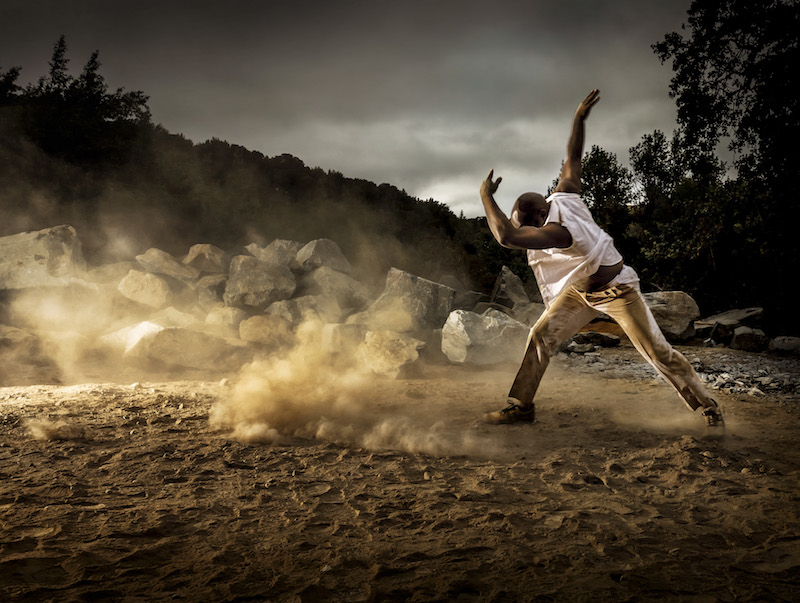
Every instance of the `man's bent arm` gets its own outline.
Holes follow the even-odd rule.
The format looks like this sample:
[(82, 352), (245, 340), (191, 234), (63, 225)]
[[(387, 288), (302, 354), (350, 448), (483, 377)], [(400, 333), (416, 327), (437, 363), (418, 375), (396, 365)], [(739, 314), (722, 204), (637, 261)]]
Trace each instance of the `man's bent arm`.
[(493, 169), (481, 186), (480, 192), (489, 227), (494, 237), (501, 246), (514, 249), (542, 249), (556, 247), (566, 247), (570, 245), (569, 233), (559, 225), (551, 224), (539, 228), (524, 226), (518, 228), (513, 224), (499, 207), (493, 197), (502, 179), (492, 180), (493, 174)]
[(592, 107), (599, 99), (599, 90), (595, 89), (581, 102), (576, 111), (573, 121), (572, 128), (567, 147), (567, 157), (561, 173), (560, 179), (555, 190), (557, 192), (566, 192), (577, 193), (581, 192), (582, 159), (585, 134), (585, 128), (584, 123)]

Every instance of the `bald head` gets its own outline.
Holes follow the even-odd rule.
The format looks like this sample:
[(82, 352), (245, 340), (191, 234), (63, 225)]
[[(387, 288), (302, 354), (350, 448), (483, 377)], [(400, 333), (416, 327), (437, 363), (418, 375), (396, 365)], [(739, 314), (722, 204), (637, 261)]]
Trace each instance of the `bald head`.
[(523, 194), (516, 200), (511, 213), (511, 221), (516, 227), (525, 226), (542, 226), (549, 210), (549, 206), (544, 197), (540, 194), (532, 192), (528, 192)]

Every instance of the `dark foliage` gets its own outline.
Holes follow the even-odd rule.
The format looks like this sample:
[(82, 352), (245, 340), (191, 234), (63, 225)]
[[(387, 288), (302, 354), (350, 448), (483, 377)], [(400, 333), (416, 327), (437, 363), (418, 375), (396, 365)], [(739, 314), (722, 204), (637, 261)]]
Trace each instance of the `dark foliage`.
[[(800, 3), (796, 0), (695, 0), (688, 11), (688, 35), (672, 32), (653, 48), (663, 61), (671, 60), (675, 72), (670, 90), (677, 103), (683, 153), (682, 169), (697, 182), (674, 191), (673, 206), (683, 203), (688, 212), (700, 213), (702, 219), (673, 233), (691, 248), (707, 250), (696, 258), (708, 265), (708, 278), (699, 282), (714, 290), (717, 305), (756, 304), (767, 306), (769, 319), (776, 324), (792, 307), (793, 292), (800, 265), (794, 227), (799, 217), (796, 188), (800, 175), (795, 149), (800, 131), (800, 100), (796, 93), (795, 74), (800, 58)], [(735, 155), (736, 178), (722, 184), (709, 157), (726, 136)]]

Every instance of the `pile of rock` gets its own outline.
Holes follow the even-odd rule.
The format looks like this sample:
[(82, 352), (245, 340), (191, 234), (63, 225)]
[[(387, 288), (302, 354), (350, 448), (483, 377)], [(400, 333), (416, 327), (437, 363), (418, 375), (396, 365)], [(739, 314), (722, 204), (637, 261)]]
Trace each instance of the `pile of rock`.
[[(494, 308), (480, 308), (486, 297), (461, 287), (452, 277), (448, 277), (460, 290), (393, 268), (388, 271), (384, 290), (376, 296), (351, 276), (351, 266), (336, 243), (325, 238), (305, 243), (277, 239), (265, 247), (253, 244), (234, 256), (210, 244), (193, 245), (181, 259), (155, 247), (132, 259), (86, 270), (77, 233), (69, 225), (0, 238), (0, 290), (4, 295), (0, 347), (19, 357), (22, 351), (47, 359), (50, 347), (44, 343), (61, 338), (68, 331), (81, 342), (74, 353), (91, 349), (96, 356), (100, 349), (110, 363), (116, 356), (132, 362), (215, 371), (232, 371), (258, 356), (281, 353), (294, 344), (301, 325), (316, 324), (321, 345), (333, 361), (357, 361), (377, 373), (393, 377), (410, 373), (422, 362), (494, 363), (519, 358), (529, 327)], [(521, 312), (529, 301), (519, 297), (508, 313)], [(56, 306), (61, 320), (48, 322), (43, 315)], [(75, 316), (89, 313), (88, 322)]]
[[(180, 258), (154, 247), (128, 261), (86, 269), (77, 233), (69, 226), (58, 227), (0, 238), (0, 354), (7, 372), (14, 369), (10, 360), (51, 363), (48, 341), (70, 341), (58, 352), (77, 354), (88, 349), (107, 358), (210, 371), (233, 371), (256, 357), (282, 353), (295, 344), (301, 325), (314, 324), (320, 347), (333, 362), (358, 362), (376, 373), (393, 377), (412, 373), (423, 361), (478, 365), (519, 362), (530, 328), (545, 309), (539, 297), (529, 298), (520, 279), (504, 266), (490, 296), (469, 289), (448, 275), (436, 282), (393, 268), (388, 271), (384, 288), (377, 296), (353, 277), (350, 263), (334, 240), (320, 239), (305, 243), (278, 239), (263, 247), (252, 243), (234, 256), (210, 244), (194, 245)], [(700, 320), (696, 302), (683, 292), (664, 292), (645, 295), (659, 324), (670, 339), (684, 341), (697, 336), (743, 349), (798, 349), (789, 337), (767, 340), (756, 326), (760, 314), (752, 309)], [(583, 332), (564, 348), (568, 353), (592, 355), (599, 346), (618, 345), (619, 337)]]

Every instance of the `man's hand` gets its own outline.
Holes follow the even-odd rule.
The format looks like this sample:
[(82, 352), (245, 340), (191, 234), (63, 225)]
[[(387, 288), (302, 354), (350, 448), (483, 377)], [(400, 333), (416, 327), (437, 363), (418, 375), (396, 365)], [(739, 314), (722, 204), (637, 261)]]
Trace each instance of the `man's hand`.
[(576, 116), (583, 120), (587, 118), (593, 105), (599, 100), (599, 90), (594, 88), (587, 96), (579, 105), (576, 112)]
[(492, 181), (493, 175), (493, 170), (491, 170), (487, 178), (483, 182), (480, 189), (481, 196), (488, 195), (493, 195), (498, 188), (501, 181), (502, 181), (502, 177), (498, 177), (496, 180)]

